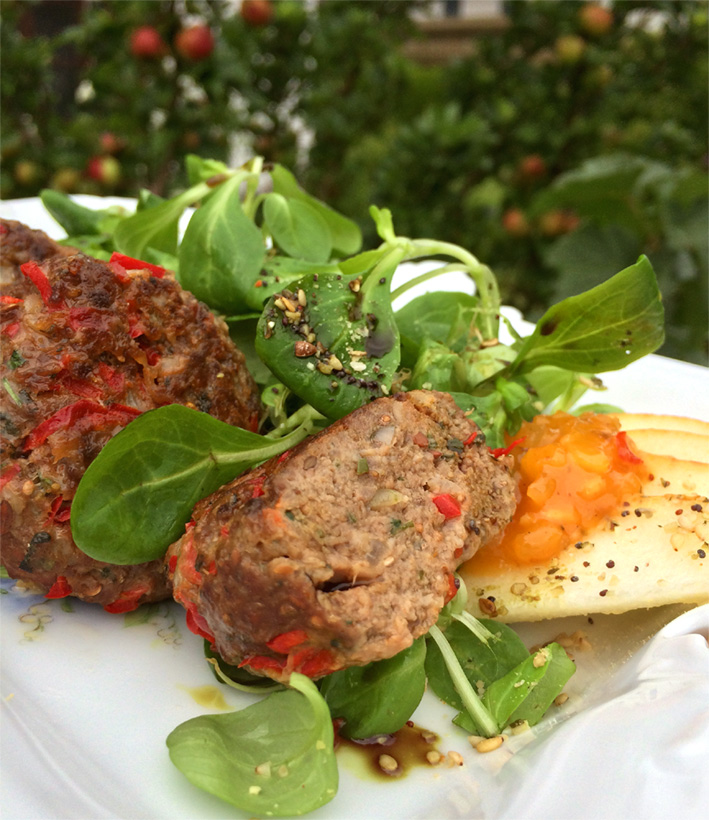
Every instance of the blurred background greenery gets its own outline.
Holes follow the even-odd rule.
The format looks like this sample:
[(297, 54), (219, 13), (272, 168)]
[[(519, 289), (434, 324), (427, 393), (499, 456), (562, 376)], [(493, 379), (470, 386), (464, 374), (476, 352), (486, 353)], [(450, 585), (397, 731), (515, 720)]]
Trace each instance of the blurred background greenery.
[(119, 2), (1, 0), (2, 117), (0, 186), (3, 199), (34, 195), (47, 186), (74, 192), (135, 196), (142, 187), (167, 196), (185, 185), (183, 159), (187, 152), (240, 163), (256, 153), (289, 166), (309, 191), (358, 221), (370, 243), (376, 240), (368, 214), (369, 203), (391, 208), (399, 234), (430, 236), (461, 244), (492, 266), (500, 279), (505, 300), (534, 320), (550, 302), (600, 282), (646, 253), (657, 271), (667, 313), (667, 338), (662, 354), (707, 364), (709, 220), (707, 186), (707, 3), (703, 0), (596, 2), (518, 0), (502, 4), (495, 26), (459, 26), (464, 49), (424, 48), (434, 29), (424, 24), (433, 4), (423, 0), (243, 0), (123, 0)]

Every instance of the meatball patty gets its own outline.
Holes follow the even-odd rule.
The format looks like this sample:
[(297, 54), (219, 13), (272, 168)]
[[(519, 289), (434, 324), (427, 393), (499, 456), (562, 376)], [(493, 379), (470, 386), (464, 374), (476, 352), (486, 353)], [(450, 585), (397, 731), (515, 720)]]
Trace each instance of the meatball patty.
[(234, 480), (198, 504), (184, 536), (168, 550), (168, 567), (174, 579), (174, 597), (186, 607), (188, 626), (211, 641), (225, 660), (281, 681), (294, 670), (315, 678), (341, 668), (391, 657), (428, 631), (446, 602), (455, 594), (453, 570), (508, 523), (515, 505), (514, 485), (505, 463), (492, 457), (478, 428), (463, 413), (448, 394), (414, 390), (365, 405), (291, 451)]
[(89, 559), (73, 542), (69, 525), (70, 505), (81, 476), (109, 438), (141, 412), (175, 402), (207, 412), (225, 422), (255, 430), (260, 408), (257, 389), (245, 366), (243, 355), (232, 345), (226, 326), (164, 271), (135, 265), (107, 264), (81, 254), (21, 263), (23, 281), (15, 283), (12, 296), (3, 300), (0, 332), (3, 344), (1, 371), (4, 397), (0, 428), (4, 461), (0, 479), (2, 487), (2, 562), (11, 576), (52, 597), (71, 594), (114, 611), (126, 611), (148, 601), (171, 596), (162, 561), (119, 567)]

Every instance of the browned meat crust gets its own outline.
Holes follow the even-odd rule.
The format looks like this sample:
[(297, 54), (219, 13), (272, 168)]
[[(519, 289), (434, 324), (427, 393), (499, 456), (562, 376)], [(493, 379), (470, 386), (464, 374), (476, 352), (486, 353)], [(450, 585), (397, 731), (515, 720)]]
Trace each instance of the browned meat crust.
[(315, 678), (341, 668), (393, 656), (429, 629), (452, 594), (452, 571), (509, 521), (515, 505), (513, 482), (505, 465), (492, 457), (477, 429), (447, 394), (415, 391), (371, 402), (282, 457), (236, 479), (199, 504), (184, 536), (169, 550), (168, 566), (174, 577), (174, 597), (187, 608), (190, 628), (214, 641), (217, 650), (229, 663), (242, 663), (253, 670), (283, 681), (295, 670)]
[(19, 285), (20, 290), (24, 289), (23, 278), (20, 268), (22, 264), (31, 260), (40, 262), (57, 255), (69, 256), (77, 251), (58, 244), (42, 231), (30, 228), (19, 222), (12, 220), (0, 219), (0, 284), (3, 294), (14, 294), (15, 286)]
[(200, 409), (230, 424), (256, 429), (259, 409), (258, 391), (224, 325), (169, 275), (153, 275), (147, 270), (128, 271), (79, 254), (49, 259), (40, 266), (30, 262), (22, 281), (14, 283), (12, 298), (3, 300), (0, 331), (3, 347), (0, 375), (4, 388), (0, 428), (4, 461), (2, 469), (2, 562), (10, 575), (47, 594), (71, 594), (119, 612), (134, 608), (140, 603), (169, 597), (170, 591), (162, 562), (121, 568), (88, 558), (72, 542), (68, 512), (78, 481), (107, 440), (140, 412), (173, 402)]

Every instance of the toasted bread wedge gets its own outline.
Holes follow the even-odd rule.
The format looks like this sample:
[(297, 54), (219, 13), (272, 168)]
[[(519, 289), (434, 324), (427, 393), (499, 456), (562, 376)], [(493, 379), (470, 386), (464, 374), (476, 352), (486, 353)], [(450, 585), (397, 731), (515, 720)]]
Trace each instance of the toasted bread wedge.
[(640, 453), (653, 478), (644, 487), (642, 492), (646, 495), (687, 494), (696, 494), (709, 497), (709, 463), (703, 462), (683, 460), (670, 456)]
[(675, 430), (701, 434), (709, 436), (709, 422), (691, 418), (671, 415), (657, 415), (646, 413), (622, 413), (613, 415), (620, 421), (622, 429), (628, 431), (640, 429), (654, 429)]
[(634, 442), (637, 450), (654, 454), (671, 456), (682, 460), (709, 463), (709, 436), (687, 431), (645, 428), (628, 431), (630, 439)]

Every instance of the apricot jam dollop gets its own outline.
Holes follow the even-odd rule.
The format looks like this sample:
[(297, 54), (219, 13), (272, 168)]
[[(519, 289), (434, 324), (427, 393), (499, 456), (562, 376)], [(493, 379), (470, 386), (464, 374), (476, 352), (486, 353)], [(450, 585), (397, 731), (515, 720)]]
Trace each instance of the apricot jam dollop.
[(559, 555), (564, 548), (583, 539), (584, 535), (605, 518), (619, 513), (626, 498), (641, 491), (643, 483), (648, 479), (648, 472), (616, 418), (588, 412), (575, 417), (565, 412), (551, 415), (541, 415), (523, 424), (514, 438), (518, 442), (511, 450), (519, 495), (519, 502), (514, 516), (502, 534), (482, 548), (466, 565), (466, 572), (493, 570), (501, 566), (545, 563)]

